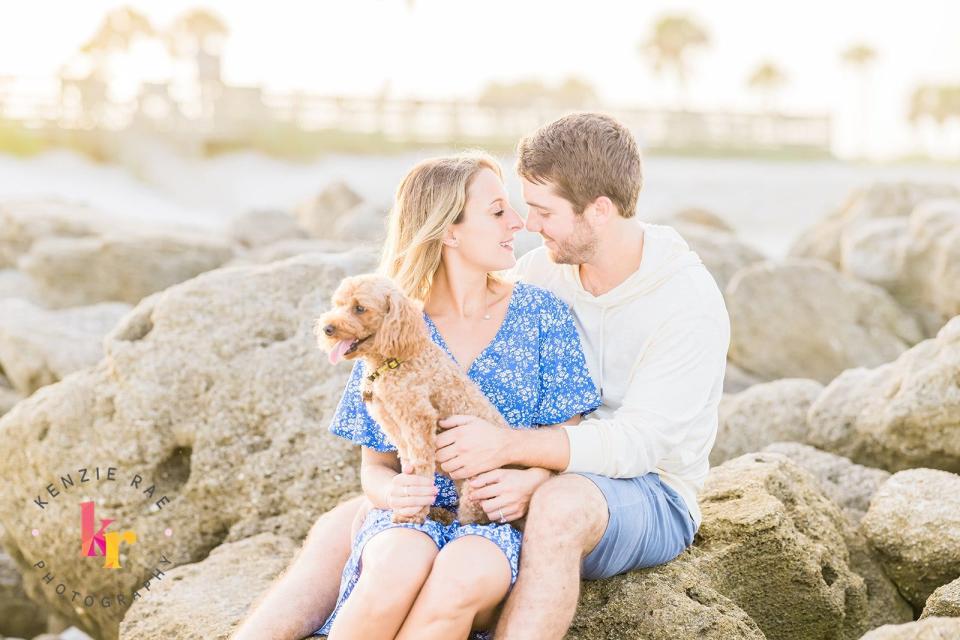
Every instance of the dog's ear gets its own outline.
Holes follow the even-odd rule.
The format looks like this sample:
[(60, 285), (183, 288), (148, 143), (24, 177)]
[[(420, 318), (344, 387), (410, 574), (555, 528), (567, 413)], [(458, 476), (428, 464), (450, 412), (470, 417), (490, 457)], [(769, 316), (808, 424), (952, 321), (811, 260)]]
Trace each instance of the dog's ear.
[(418, 306), (400, 292), (392, 288), (386, 295), (386, 309), (381, 327), (377, 332), (377, 351), (386, 358), (394, 357), (400, 359), (408, 358), (411, 350), (416, 345), (425, 328)]

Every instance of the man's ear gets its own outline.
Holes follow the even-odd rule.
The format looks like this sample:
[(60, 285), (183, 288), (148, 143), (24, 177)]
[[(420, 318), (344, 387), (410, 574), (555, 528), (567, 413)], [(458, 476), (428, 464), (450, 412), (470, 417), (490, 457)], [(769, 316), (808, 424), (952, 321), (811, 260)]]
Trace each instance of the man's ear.
[(607, 224), (618, 215), (616, 205), (606, 196), (598, 196), (587, 208), (591, 215), (594, 226), (602, 226)]

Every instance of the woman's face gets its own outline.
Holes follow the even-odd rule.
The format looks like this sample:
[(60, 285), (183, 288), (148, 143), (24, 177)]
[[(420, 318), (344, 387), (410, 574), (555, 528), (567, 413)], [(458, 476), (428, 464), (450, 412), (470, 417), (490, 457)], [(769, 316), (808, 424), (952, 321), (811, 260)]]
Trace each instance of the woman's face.
[(514, 255), (513, 240), (516, 232), (523, 228), (523, 221), (510, 204), (503, 184), (498, 176), (492, 170), (485, 168), (479, 171), (468, 184), (466, 201), (461, 222), (450, 226), (446, 236), (448, 240), (456, 238), (454, 250), (460, 259), (487, 272), (508, 269), (517, 262)]

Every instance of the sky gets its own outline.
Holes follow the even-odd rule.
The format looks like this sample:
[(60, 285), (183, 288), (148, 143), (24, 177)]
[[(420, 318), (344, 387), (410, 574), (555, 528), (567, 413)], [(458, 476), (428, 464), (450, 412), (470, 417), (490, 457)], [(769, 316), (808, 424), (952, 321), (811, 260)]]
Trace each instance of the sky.
[[(776, 104), (790, 112), (832, 115), (837, 149), (842, 153), (867, 141), (866, 151), (877, 156), (907, 151), (913, 137), (905, 119), (911, 90), (920, 83), (960, 83), (960, 2), (949, 0), (914, 0), (910, 3), (857, 0), (808, 0), (800, 4), (753, 0), (627, 1), (511, 0), (426, 0), (272, 1), (268, 3), (232, 0), (183, 1), (33, 0), (28, 3), (0, 0), (0, 75), (33, 80), (50, 77), (95, 30), (105, 11), (127, 3), (147, 15), (157, 27), (165, 26), (186, 9), (202, 6), (220, 14), (232, 33), (224, 51), (224, 79), (230, 83), (256, 85), (278, 91), (298, 89), (333, 94), (374, 94), (386, 88), (396, 97), (473, 98), (487, 82), (533, 78), (552, 83), (574, 73), (593, 84), (606, 104), (657, 107), (675, 103), (674, 84), (656, 75), (637, 47), (649, 34), (656, 19), (665, 14), (686, 14), (710, 33), (711, 46), (693, 56), (687, 96), (691, 107), (707, 109), (758, 109), (761, 99), (746, 87), (746, 79), (759, 63), (768, 59), (783, 69), (789, 79)], [(867, 43), (880, 54), (867, 79), (868, 110), (862, 116), (862, 79), (840, 62), (839, 54), (853, 43)], [(165, 73), (159, 66), (148, 73)]]

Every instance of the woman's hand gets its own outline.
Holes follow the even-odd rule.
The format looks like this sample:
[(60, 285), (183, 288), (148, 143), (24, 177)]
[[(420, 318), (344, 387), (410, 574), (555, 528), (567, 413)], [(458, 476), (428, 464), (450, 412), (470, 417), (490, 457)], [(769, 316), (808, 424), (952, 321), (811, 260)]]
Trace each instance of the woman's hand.
[(540, 468), (518, 469), (500, 468), (483, 473), (470, 481), (474, 497), (480, 501), (481, 505), (491, 522), (512, 522), (518, 520), (526, 515), (532, 495), (536, 489), (552, 475), (551, 471)]
[(407, 465), (403, 463), (402, 472), (394, 476), (390, 484), (387, 495), (388, 508), (392, 510), (397, 514), (404, 517), (411, 517), (421, 512), (423, 508), (432, 506), (436, 498), (438, 490), (433, 476), (427, 477), (413, 474)]

